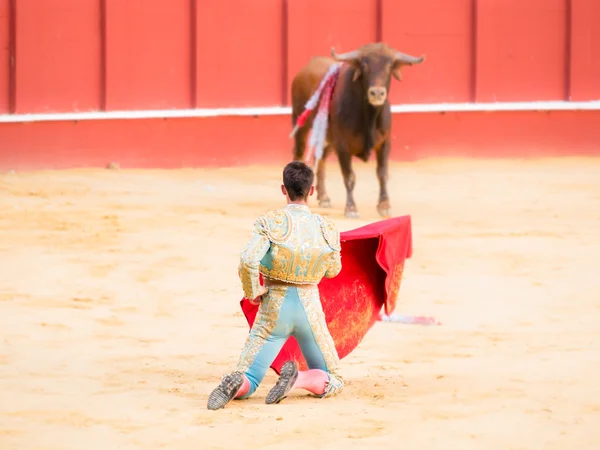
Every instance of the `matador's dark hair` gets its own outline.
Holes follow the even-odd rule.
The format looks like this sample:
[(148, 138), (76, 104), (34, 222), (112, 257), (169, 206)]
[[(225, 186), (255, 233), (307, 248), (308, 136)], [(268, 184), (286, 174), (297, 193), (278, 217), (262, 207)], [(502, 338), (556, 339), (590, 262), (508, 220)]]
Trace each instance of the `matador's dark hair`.
[(293, 201), (307, 197), (314, 180), (314, 171), (306, 164), (299, 161), (295, 161), (286, 165), (283, 171), (283, 183), (291, 200)]

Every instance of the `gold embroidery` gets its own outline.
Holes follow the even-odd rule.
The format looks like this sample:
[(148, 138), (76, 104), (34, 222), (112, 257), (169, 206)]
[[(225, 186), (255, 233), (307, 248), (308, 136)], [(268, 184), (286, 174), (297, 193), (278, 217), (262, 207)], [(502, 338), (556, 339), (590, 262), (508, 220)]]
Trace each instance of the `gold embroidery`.
[(272, 253), (273, 258), (272, 261), (272, 269), (269, 270), (261, 264), (260, 270), (263, 275), (273, 278), (286, 280), (286, 276), (291, 270), (293, 254), (290, 248), (274, 245)]
[(261, 302), (253, 325), (247, 338), (239, 359), (236, 370), (243, 372), (247, 371), (252, 364), (267, 339), (275, 328), (279, 315), (287, 290), (274, 288), (264, 295)]
[(270, 249), (271, 264), (261, 263), (258, 270), (267, 278), (298, 284), (318, 284), (323, 277), (334, 277), (341, 271), (340, 234), (336, 226), (329, 220), (319, 215), (311, 213), (307, 206), (288, 205), (285, 209), (268, 212), (262, 219), (266, 235), (272, 243)]
[(332, 278), (336, 276), (340, 273), (342, 266), (341, 258), (341, 254), (339, 251), (335, 251), (330, 255), (328, 263), (325, 271), (324, 276), (328, 278)]
[(392, 270), (391, 276), (390, 289), (388, 297), (389, 313), (391, 313), (395, 307), (402, 279), (403, 273), (403, 263), (397, 263)]
[(325, 317), (320, 300), (318, 288), (299, 289), (298, 294), (305, 311), (309, 323), (314, 334), (315, 340), (324, 358), (327, 367), (327, 371), (341, 381), (343, 381), (339, 373), (339, 357), (332, 337), (327, 326)]
[(293, 222), (290, 212), (284, 209), (269, 211), (263, 218), (265, 224), (265, 228), (270, 241), (278, 244), (283, 243), (288, 239), (293, 230)]
[(340, 234), (338, 228), (328, 219), (320, 215), (316, 215), (320, 221), (320, 225), (323, 235), (325, 239), (329, 245), (333, 250), (337, 251), (341, 250), (340, 238)]
[(262, 291), (259, 280), (259, 268), (261, 260), (271, 246), (261, 217), (255, 223), (251, 240), (247, 244), (241, 252), (240, 263), (238, 269), (239, 276), (242, 283), (242, 287), (245, 297), (252, 300), (256, 298)]
[(337, 395), (342, 391), (344, 386), (344, 382), (341, 378), (331, 374), (329, 374), (330, 379), (327, 381), (324, 394), (323, 394), (318, 397), (324, 398), (331, 397)]

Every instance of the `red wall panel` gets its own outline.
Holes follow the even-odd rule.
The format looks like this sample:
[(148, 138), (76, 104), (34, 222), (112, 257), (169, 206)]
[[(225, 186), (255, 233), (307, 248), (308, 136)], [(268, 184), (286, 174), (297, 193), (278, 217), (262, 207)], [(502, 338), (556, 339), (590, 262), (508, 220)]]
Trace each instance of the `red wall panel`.
[[(77, 167), (104, 167), (110, 162), (117, 162), (123, 169), (140, 168), (169, 168), (266, 164), (282, 165), (290, 161), (289, 116), (241, 117), (221, 117), (198, 118), (123, 120), (94, 120), (21, 123), (0, 123), (0, 170), (18, 170), (63, 169)], [(600, 156), (598, 144), (600, 140), (600, 111), (563, 111), (547, 113), (532, 111), (486, 113), (464, 112), (405, 114), (394, 114), (391, 159), (405, 161), (434, 157), (533, 158), (586, 155)], [(338, 170), (336, 158), (332, 154), (329, 170)], [(343, 207), (343, 197), (336, 200), (337, 208)]]
[[(600, 0), (420, 0), (261, 0), (256, 2), (233, 0), (0, 0), (0, 114), (10, 112), (13, 93), (18, 113), (98, 110), (103, 105), (107, 110), (206, 107), (245, 107), (289, 104), (291, 78), (313, 55), (329, 55), (332, 46), (341, 53), (381, 39), (399, 50), (417, 56), (423, 53), (428, 57), (423, 65), (404, 68), (402, 83), (392, 79), (391, 104), (482, 101), (589, 100), (600, 99), (600, 26)], [(10, 1), (16, 5), (15, 38), (15, 91), (11, 93), (10, 38)]]
[(8, 113), (10, 109), (10, 25), (10, 15), (9, 0), (0, 0), (0, 114)]
[(311, 57), (319, 55), (330, 56), (331, 47), (335, 47), (336, 52), (344, 52), (353, 50), (363, 45), (377, 40), (377, 0), (289, 0), (287, 15), (288, 27), (287, 40), (288, 44), (287, 79), (287, 89), (289, 93), (292, 80), (297, 71), (308, 62)]
[(600, 2), (596, 0), (572, 0), (571, 25), (571, 70), (570, 74), (571, 94), (571, 100), (581, 100), (600, 99), (600, 26)]
[(114, 110), (187, 108), (191, 106), (191, 5), (190, 0), (106, 0), (106, 108)]
[(566, 95), (567, 29), (566, 0), (478, 0), (477, 33), (477, 68), (476, 95), (477, 101), (523, 101), (564, 100)]
[(197, 36), (196, 46), (197, 50), (196, 58), (197, 64), (196, 103), (198, 107), (224, 107), (269, 106), (281, 104), (283, 93), (283, 0), (244, 1), (234, 0), (203, 0), (198, 2), (196, 22)]
[(411, 1), (407, 0), (382, 0), (382, 40), (398, 50), (415, 56), (426, 55), (426, 61), (420, 66), (405, 67), (402, 72), (403, 82), (392, 81), (390, 100), (392, 104), (405, 103), (470, 102), (472, 94), (472, 51), (473, 29), (472, 0), (454, 0), (450, 1), (430, 0)]
[(99, 107), (101, 91), (100, 82), (100, 4), (98, 0), (17, 0), (16, 5), (16, 112), (54, 112), (95, 110)]

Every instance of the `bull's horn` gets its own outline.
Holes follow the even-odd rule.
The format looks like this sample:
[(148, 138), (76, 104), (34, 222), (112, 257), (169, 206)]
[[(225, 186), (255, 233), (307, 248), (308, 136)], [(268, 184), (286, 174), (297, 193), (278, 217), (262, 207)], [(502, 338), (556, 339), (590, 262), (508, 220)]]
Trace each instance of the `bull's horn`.
[(425, 59), (425, 55), (423, 55), (419, 58), (399, 52), (396, 52), (395, 57), (396, 62), (398, 62), (404, 64), (412, 65), (413, 64), (421, 64)]
[(334, 60), (341, 62), (349, 61), (355, 59), (359, 58), (359, 53), (357, 50), (345, 53), (339, 54), (336, 53), (334, 48), (332, 46), (331, 50), (331, 54)]

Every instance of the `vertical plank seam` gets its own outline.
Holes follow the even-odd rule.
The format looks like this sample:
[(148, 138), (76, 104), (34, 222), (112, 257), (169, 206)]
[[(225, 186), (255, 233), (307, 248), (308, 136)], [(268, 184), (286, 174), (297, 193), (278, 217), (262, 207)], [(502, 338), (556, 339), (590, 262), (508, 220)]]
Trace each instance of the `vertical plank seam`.
[(100, 104), (99, 106), (101, 111), (106, 111), (107, 103), (107, 16), (107, 9), (106, 0), (100, 0), (100, 53)]
[(15, 114), (17, 110), (17, 102), (16, 87), (17, 89), (16, 68), (17, 53), (16, 44), (16, 29), (17, 25), (16, 20), (16, 0), (9, 0), (9, 62), (8, 60), (9, 68), (9, 85), (8, 87), (9, 91), (8, 108), (10, 114)]
[(478, 48), (477, 43), (478, 35), (477, 37), (478, 27), (478, 0), (472, 0), (471, 9), (472, 18), (471, 19), (471, 81), (470, 79), (471, 87), (471, 102), (476, 104), (477, 100), (477, 73), (478, 69), (477, 64), (477, 54)]
[(572, 90), (571, 81), (572, 57), (572, 0), (565, 0), (565, 14), (566, 18), (565, 35), (565, 88), (564, 99), (567, 101), (571, 101), (572, 95), (571, 88)]
[(288, 34), (289, 30), (288, 13), (289, 13), (288, 6), (288, 0), (282, 0), (282, 71), (282, 85), (281, 102), (282, 106), (287, 106), (288, 102), (288, 84), (289, 50), (289, 43)]
[(197, 0), (190, 0), (190, 76), (190, 106), (193, 110), (197, 108), (197, 34)]
[(377, 0), (376, 5), (376, 41), (378, 42), (382, 42), (383, 40), (383, 0)]

